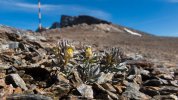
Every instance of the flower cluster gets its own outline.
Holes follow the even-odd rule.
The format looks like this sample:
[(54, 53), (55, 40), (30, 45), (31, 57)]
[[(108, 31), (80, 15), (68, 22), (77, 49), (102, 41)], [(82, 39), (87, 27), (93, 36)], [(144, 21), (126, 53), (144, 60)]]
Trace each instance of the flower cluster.
[(62, 40), (64, 41), (60, 41), (56, 47), (54, 49), (55, 54), (58, 59), (59, 64), (58, 64), (60, 67), (60, 71), (64, 73), (66, 75), (64, 76), (69, 76), (72, 72), (76, 70), (80, 72), (81, 76), (83, 76), (82, 80), (85, 82), (93, 81), (96, 76), (100, 73), (102, 72), (107, 73), (111, 71), (113, 72), (117, 72), (121, 69), (118, 67), (124, 67), (126, 66), (121, 66), (123, 55), (120, 49), (117, 48), (107, 49), (103, 52), (94, 52), (91, 46), (84, 46), (84, 49), (79, 49), (81, 50), (76, 49), (72, 42), (66, 41)]

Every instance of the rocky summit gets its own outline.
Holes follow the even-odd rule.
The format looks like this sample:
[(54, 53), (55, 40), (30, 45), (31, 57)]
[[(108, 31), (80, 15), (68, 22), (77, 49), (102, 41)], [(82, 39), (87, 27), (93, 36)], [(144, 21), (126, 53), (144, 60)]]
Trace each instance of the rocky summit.
[(61, 27), (65, 27), (70, 26), (77, 25), (85, 23), (89, 25), (94, 24), (110, 24), (112, 23), (101, 19), (100, 19), (90, 16), (85, 15), (75, 16), (62, 15), (61, 18), (61, 22), (60, 23)]
[(85, 44), (79, 41), (69, 39), (59, 38), (58, 42), (54, 41), (49, 37), (43, 34), (30, 31), (24, 31), (9, 27), (5, 26), (0, 26), (0, 88), (0, 96), (1, 100), (71, 100), (86, 99), (93, 100), (91, 99), (102, 100), (149, 100), (178, 100), (178, 66), (169, 64), (164, 64), (159, 62), (159, 58), (157, 61), (153, 61), (141, 55), (135, 54), (130, 54), (126, 53), (124, 49), (117, 47), (97, 49), (98, 48), (91, 45)]

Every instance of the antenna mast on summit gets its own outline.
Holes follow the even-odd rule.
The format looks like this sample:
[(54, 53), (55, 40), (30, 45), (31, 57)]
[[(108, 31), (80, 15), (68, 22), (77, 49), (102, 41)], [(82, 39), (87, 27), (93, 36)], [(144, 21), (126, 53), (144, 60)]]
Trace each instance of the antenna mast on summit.
[(39, 23), (39, 30), (43, 29), (42, 28), (41, 19), (42, 18), (41, 13), (41, 5), (40, 0), (38, 0), (38, 11)]

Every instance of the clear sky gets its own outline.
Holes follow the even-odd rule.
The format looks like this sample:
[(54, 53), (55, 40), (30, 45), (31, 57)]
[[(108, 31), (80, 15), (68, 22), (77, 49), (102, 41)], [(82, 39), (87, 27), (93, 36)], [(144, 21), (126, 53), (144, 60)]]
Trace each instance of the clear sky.
[[(119, 24), (153, 34), (163, 36), (178, 36), (178, 0), (41, 0), (42, 6), (42, 22), (43, 26), (48, 27), (54, 22), (60, 20), (60, 16), (63, 14), (72, 15), (91, 15), (100, 18), (108, 20), (116, 24)], [(22, 29), (30, 29), (34, 30), (37, 28), (38, 24), (38, 11), (37, 6), (38, 0), (0, 0), (0, 24), (4, 24), (10, 26)]]

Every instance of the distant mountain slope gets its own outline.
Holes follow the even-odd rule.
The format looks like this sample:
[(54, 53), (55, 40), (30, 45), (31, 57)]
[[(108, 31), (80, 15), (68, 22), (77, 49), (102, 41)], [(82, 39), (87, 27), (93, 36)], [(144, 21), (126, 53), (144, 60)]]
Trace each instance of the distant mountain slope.
[(170, 37), (161, 37), (157, 36), (137, 30), (119, 25), (109, 24), (104, 23), (97, 24), (93, 24), (89, 25), (85, 23), (81, 23), (83, 24), (79, 24), (70, 26), (62, 27), (59, 32), (59, 29), (52, 29), (42, 33), (45, 34), (49, 37), (53, 38), (55, 40), (67, 38), (68, 39), (84, 42), (84, 43), (89, 44), (96, 47), (101, 48), (113, 47), (114, 46), (123, 48), (125, 51), (130, 52), (141, 53), (145, 56), (146, 56), (154, 60), (154, 59), (158, 58), (163, 60), (176, 62), (177, 59), (178, 61), (178, 38)]

